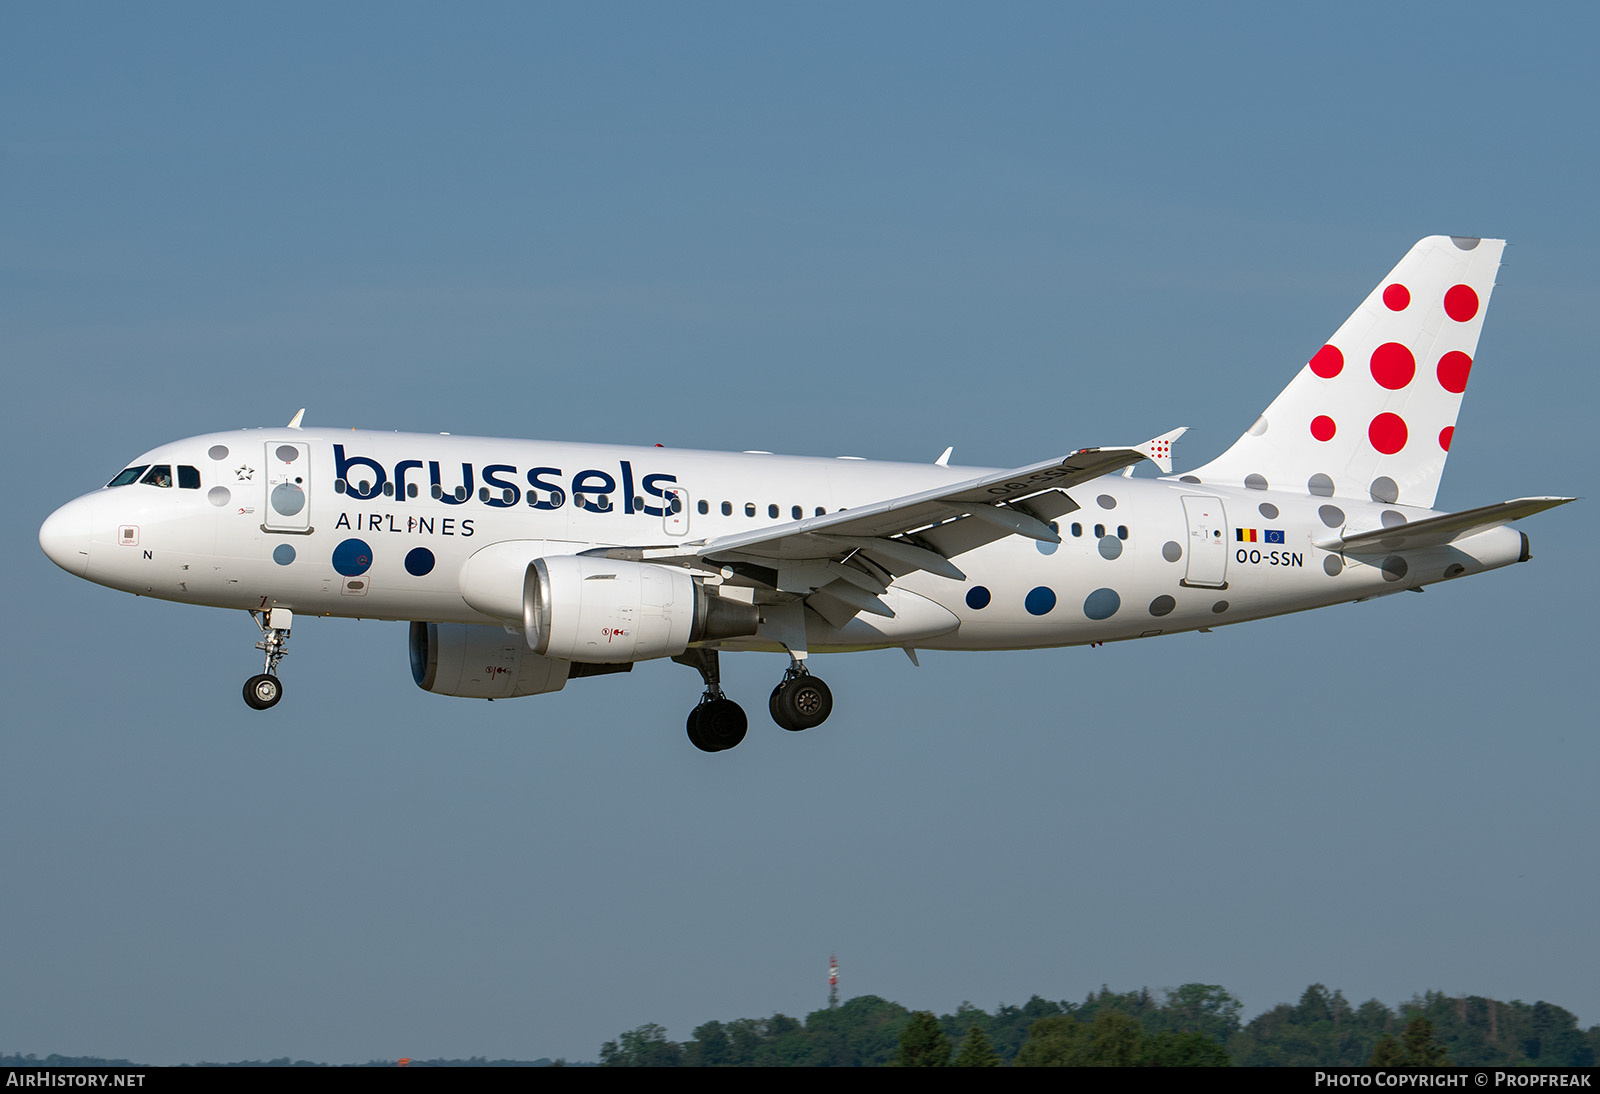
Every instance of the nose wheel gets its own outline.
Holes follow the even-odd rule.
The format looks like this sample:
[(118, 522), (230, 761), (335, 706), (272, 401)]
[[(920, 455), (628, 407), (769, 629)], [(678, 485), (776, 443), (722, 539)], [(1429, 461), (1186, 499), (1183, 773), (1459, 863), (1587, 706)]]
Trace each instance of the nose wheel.
[(277, 673), (278, 665), (287, 654), (286, 646), (292, 624), (292, 613), (289, 609), (275, 608), (265, 611), (252, 610), (250, 614), (260, 630), (263, 638), (255, 646), (264, 653), (264, 672), (248, 678), (244, 685), (243, 696), (246, 704), (256, 710), (266, 710), (276, 705), (282, 697), (283, 687)]
[(282, 684), (275, 675), (259, 674), (246, 681), (243, 692), (245, 702), (252, 708), (258, 710), (266, 710), (275, 705), (282, 697)]

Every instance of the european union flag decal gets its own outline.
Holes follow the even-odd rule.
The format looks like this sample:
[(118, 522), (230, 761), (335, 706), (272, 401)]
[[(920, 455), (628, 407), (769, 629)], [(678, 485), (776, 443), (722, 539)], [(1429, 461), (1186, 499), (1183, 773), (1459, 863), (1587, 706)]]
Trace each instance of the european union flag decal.
[(1264, 542), (1271, 544), (1281, 544), (1285, 543), (1284, 532), (1281, 530), (1267, 529), (1265, 532)]

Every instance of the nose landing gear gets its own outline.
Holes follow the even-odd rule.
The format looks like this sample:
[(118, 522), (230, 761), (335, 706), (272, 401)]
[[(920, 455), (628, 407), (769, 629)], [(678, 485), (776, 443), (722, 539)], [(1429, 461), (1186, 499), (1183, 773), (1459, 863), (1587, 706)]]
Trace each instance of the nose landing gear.
[(275, 706), (282, 697), (283, 687), (277, 675), (277, 666), (287, 654), (286, 646), (293, 620), (292, 611), (282, 608), (275, 608), (264, 611), (251, 610), (250, 614), (263, 634), (255, 648), (265, 652), (264, 672), (251, 677), (246, 681), (243, 690), (244, 701), (253, 709), (265, 710)]

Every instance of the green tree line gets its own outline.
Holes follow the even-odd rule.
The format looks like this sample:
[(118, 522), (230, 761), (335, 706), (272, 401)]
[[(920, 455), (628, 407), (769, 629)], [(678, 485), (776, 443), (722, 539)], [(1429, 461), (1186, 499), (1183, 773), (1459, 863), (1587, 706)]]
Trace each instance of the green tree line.
[(1046, 1000), (1036, 995), (1020, 1006), (1000, 1005), (991, 1013), (968, 1003), (941, 1017), (868, 994), (798, 1019), (784, 1015), (706, 1022), (685, 1042), (672, 1041), (658, 1024), (640, 1026), (601, 1046), (601, 1066), (1231, 1066), (1593, 1066), (1600, 1054), (1600, 1026), (1580, 1030), (1576, 1016), (1556, 1005), (1427, 992), (1393, 1009), (1374, 999), (1353, 1007), (1341, 993), (1313, 983), (1295, 1004), (1280, 1004), (1244, 1024), (1239, 1001), (1221, 986), (1193, 983), (1154, 995), (1147, 989), (1122, 994), (1103, 987), (1080, 1002)]

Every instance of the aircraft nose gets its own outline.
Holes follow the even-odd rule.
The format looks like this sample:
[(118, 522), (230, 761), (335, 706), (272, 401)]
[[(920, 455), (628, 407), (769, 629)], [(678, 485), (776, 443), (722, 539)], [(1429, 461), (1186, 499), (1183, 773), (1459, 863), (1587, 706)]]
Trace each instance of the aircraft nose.
[(40, 545), (48, 557), (60, 567), (75, 576), (84, 577), (88, 566), (92, 523), (91, 504), (89, 498), (78, 498), (62, 506), (49, 516), (40, 528), (39, 535)]

